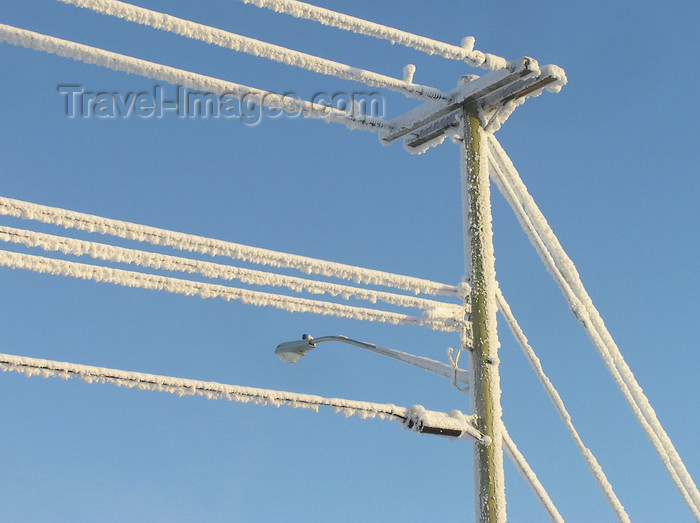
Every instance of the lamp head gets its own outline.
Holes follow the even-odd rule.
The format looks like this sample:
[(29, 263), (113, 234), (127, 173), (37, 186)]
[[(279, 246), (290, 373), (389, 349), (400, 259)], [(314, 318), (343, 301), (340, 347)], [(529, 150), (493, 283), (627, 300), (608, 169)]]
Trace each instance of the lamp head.
[(279, 344), (275, 350), (275, 354), (283, 361), (287, 363), (294, 363), (298, 361), (310, 350), (316, 347), (311, 336), (307, 334), (304, 334), (301, 340), (286, 342)]

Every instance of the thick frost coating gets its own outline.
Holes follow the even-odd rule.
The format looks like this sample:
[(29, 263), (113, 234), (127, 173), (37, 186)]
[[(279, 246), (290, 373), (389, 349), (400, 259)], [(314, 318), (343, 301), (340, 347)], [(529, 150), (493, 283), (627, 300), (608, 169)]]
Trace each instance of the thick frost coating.
[(539, 75), (540, 77), (554, 79), (553, 81), (545, 86), (536, 89), (518, 98), (509, 101), (504, 104), (492, 115), (488, 119), (488, 123), (485, 128), (486, 133), (493, 133), (499, 130), (503, 123), (507, 120), (517, 107), (521, 105), (529, 98), (535, 98), (540, 96), (545, 91), (556, 93), (560, 92), (562, 88), (568, 81), (564, 70), (558, 66), (552, 65), (541, 66)]
[(380, 404), (322, 397), (310, 395), (232, 385), (112, 369), (56, 361), (0, 354), (0, 368), (4, 371), (13, 371), (26, 374), (27, 376), (58, 377), (65, 379), (77, 377), (88, 383), (110, 383), (128, 388), (169, 392), (181, 396), (199, 395), (209, 399), (226, 399), (243, 403), (252, 402), (260, 405), (287, 406), (318, 411), (318, 407), (324, 405), (333, 407), (336, 412), (340, 412), (347, 416), (359, 416), (363, 418), (397, 419), (404, 421), (408, 409), (388, 404)]
[[(513, 61), (508, 68), (479, 77), (445, 94), (446, 100), (426, 103), (388, 122), (388, 126), (379, 133), (380, 141), (384, 144), (399, 132), (409, 129), (413, 129), (404, 139), (404, 146), (411, 154), (422, 154), (430, 148), (441, 144), (447, 136), (454, 133), (454, 126), (448, 126), (443, 129), (443, 133), (415, 147), (410, 146), (411, 141), (416, 138), (415, 132), (423, 132), (438, 122), (450, 118), (443, 116), (440, 120), (433, 117), (456, 102), (461, 103), (470, 96), (477, 96), (479, 105), (479, 115), (486, 133), (497, 132), (514, 111), (528, 99), (540, 96), (544, 91), (559, 92), (567, 80), (564, 70), (554, 65), (538, 66), (534, 60), (526, 59), (530, 72), (525, 80), (515, 81), (510, 85), (482, 96), (484, 88), (504, 80), (519, 63)], [(517, 94), (518, 98), (510, 99)], [(453, 117), (449, 123), (455, 122)], [(460, 136), (454, 136), (459, 140)]]
[(412, 154), (418, 155), (422, 154), (426, 152), (430, 149), (437, 146), (441, 145), (445, 140), (447, 138), (447, 134), (443, 134), (425, 142), (419, 146), (413, 147), (407, 144), (406, 140), (404, 140), (404, 149)]
[(0, 40), (29, 49), (46, 52), (119, 71), (159, 80), (189, 88), (200, 90), (221, 96), (226, 95), (241, 99), (253, 100), (265, 107), (281, 110), (311, 118), (322, 119), (329, 122), (340, 123), (352, 130), (359, 129), (374, 131), (386, 125), (382, 119), (369, 116), (355, 116), (344, 111), (291, 97), (286, 97), (267, 91), (183, 70), (77, 43), (6, 25), (0, 23)]
[(476, 417), (472, 415), (465, 415), (458, 410), (454, 410), (448, 413), (441, 412), (429, 411), (420, 405), (415, 405), (406, 410), (406, 419), (403, 427), (420, 433), (425, 427), (437, 427), (448, 430), (462, 431), (462, 435), (458, 438), (468, 438), (484, 445), (488, 445), (492, 442), (489, 437), (482, 434), (472, 426)]
[(474, 50), (474, 37), (468, 37), (463, 40), (464, 46), (456, 46), (389, 27), (295, 0), (238, 0), (248, 4), (282, 13), (288, 14), (297, 18), (312, 20), (325, 25), (389, 41), (393, 44), (397, 44), (413, 48), (431, 55), (435, 54), (449, 59), (462, 60), (470, 65), (487, 69), (498, 69), (507, 67), (507, 61), (502, 57)]
[(0, 266), (29, 270), (36, 272), (115, 284), (120, 286), (159, 290), (190, 296), (196, 295), (202, 298), (220, 298), (226, 301), (237, 300), (250, 305), (261, 306), (270, 306), (292, 312), (308, 312), (321, 315), (329, 315), (345, 318), (394, 324), (409, 324), (427, 326), (435, 330), (454, 331), (460, 328), (457, 321), (446, 319), (428, 319), (391, 312), (268, 293), (213, 284), (110, 268), (0, 250)]
[[(500, 289), (498, 289), (497, 299), (499, 308), (514, 337), (521, 348), (542, 385), (575, 443), (606, 499), (619, 521), (629, 522), (630, 520), (607, 478), (592, 452), (586, 447), (574, 426), (571, 418), (559, 394), (545, 373), (539, 360), (515, 318)], [(504, 432), (504, 443), (507, 451), (506, 435)]]
[(494, 175), (500, 178), (499, 184), (503, 187), (512, 187), (504, 193), (530, 240), (550, 273), (559, 285), (575, 316), (584, 328), (650, 441), (659, 455), (667, 471), (696, 519), (700, 520), (700, 493), (668, 436), (658, 420), (654, 411), (628, 366), (584, 288), (574, 264), (564, 251), (549, 225), (524, 185), (511, 161), (496, 139), (490, 135), (490, 150), (494, 164), (498, 166), (494, 171)]
[(507, 69), (495, 71), (484, 75), (457, 87), (445, 93), (446, 100), (441, 101), (437, 100), (424, 103), (390, 121), (385, 129), (380, 132), (380, 140), (384, 142), (392, 142), (398, 137), (405, 136), (406, 132), (417, 130), (434, 122), (436, 118), (440, 118), (460, 109), (461, 105), (471, 99), (478, 99), (494, 91), (499, 84), (519, 78), (537, 76), (540, 72), (539, 65), (535, 60), (523, 58), (512, 63)]
[(158, 245), (168, 246), (183, 251), (196, 252), (213, 256), (224, 256), (257, 264), (278, 267), (292, 268), (308, 274), (316, 274), (354, 281), (361, 284), (385, 286), (409, 291), (418, 294), (454, 296), (458, 294), (458, 287), (427, 280), (367, 269), (254, 247), (136, 224), (7, 198), (0, 197), (0, 214), (91, 232)]
[(95, 259), (136, 265), (148, 268), (199, 274), (206, 277), (227, 280), (237, 280), (251, 285), (285, 287), (294, 291), (339, 296), (346, 300), (354, 298), (375, 303), (379, 301), (394, 305), (431, 311), (439, 309), (443, 318), (455, 318), (463, 308), (460, 306), (427, 299), (330, 283), (236, 267), (193, 259), (172, 256), (58, 236), (26, 230), (0, 226), (0, 241), (15, 243), (30, 247), (38, 247), (46, 251), (59, 251), (63, 253), (78, 256), (87, 255)]
[(488, 119), (488, 123), (485, 127), (485, 131), (489, 133), (493, 133), (499, 130), (502, 125), (510, 116), (514, 112), (516, 108), (523, 104), (524, 104), (526, 97), (522, 97), (517, 99), (509, 101), (498, 108), (492, 116)]
[(413, 79), (416, 71), (416, 66), (413, 64), (407, 64), (403, 69), (403, 80), (408, 83), (413, 83)]
[(416, 84), (318, 57), (219, 29), (115, 0), (60, 0), (62, 2), (116, 17), (211, 44), (309, 70), (321, 74), (330, 75), (376, 87), (381, 87), (400, 92), (411, 97), (433, 99), (443, 97), (442, 92), (438, 89)]
[(480, 77), (463, 77), (458, 87), (445, 93), (444, 100), (431, 101), (423, 104), (387, 122), (387, 126), (379, 132), (379, 141), (385, 145), (403, 137), (405, 149), (414, 154), (421, 154), (429, 148), (441, 144), (447, 135), (454, 135), (454, 128), (459, 126), (461, 111), (465, 105), (474, 105), (486, 133), (496, 132), (518, 106), (523, 104), (529, 98), (538, 97), (545, 91), (558, 92), (567, 81), (564, 70), (554, 65), (540, 66), (534, 59), (527, 57), (508, 63), (508, 68), (491, 72)]
[(521, 476), (525, 480), (552, 521), (558, 523), (563, 523), (564, 521), (548, 494), (532, 469), (509, 435), (505, 427), (502, 427), (502, 436), (504, 449), (511, 459)]
[(76, 377), (89, 384), (96, 383), (110, 383), (121, 387), (166, 392), (180, 396), (200, 396), (210, 399), (225, 399), (242, 403), (251, 402), (260, 405), (285, 406), (308, 409), (318, 412), (319, 406), (328, 406), (347, 417), (357, 416), (363, 419), (375, 418), (396, 420), (407, 426), (409, 420), (414, 422), (413, 427), (417, 432), (423, 425), (463, 431), (463, 437), (486, 443), (483, 436), (472, 425), (473, 417), (464, 415), (456, 411), (449, 413), (429, 411), (420, 406), (414, 406), (409, 409), (391, 404), (383, 404), (318, 396), (281, 391), (248, 387), (135, 372), (5, 354), (0, 354), (0, 370), (22, 373), (28, 376), (57, 377), (68, 379)]

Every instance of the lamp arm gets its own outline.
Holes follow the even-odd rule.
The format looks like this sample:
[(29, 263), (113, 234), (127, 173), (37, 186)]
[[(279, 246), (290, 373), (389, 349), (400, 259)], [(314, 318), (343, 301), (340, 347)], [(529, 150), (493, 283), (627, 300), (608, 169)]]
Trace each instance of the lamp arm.
[(313, 339), (313, 344), (330, 341), (335, 341), (353, 345), (421, 368), (427, 371), (452, 379), (456, 378), (456, 381), (468, 385), (468, 371), (434, 360), (420, 356), (417, 356), (393, 349), (369, 343), (351, 339), (345, 336), (336, 335), (338, 336), (326, 336)]

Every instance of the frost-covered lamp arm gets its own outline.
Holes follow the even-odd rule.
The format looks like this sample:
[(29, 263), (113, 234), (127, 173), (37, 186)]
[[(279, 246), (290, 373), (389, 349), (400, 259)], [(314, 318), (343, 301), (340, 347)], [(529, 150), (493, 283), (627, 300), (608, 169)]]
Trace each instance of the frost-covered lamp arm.
[(427, 358), (380, 346), (374, 344), (351, 339), (345, 336), (326, 336), (314, 339), (306, 333), (300, 340), (282, 343), (276, 348), (275, 353), (284, 361), (290, 363), (296, 362), (317, 344), (322, 342), (335, 341), (352, 345), (419, 367), (425, 370), (454, 380), (468, 386), (468, 374), (466, 370)]

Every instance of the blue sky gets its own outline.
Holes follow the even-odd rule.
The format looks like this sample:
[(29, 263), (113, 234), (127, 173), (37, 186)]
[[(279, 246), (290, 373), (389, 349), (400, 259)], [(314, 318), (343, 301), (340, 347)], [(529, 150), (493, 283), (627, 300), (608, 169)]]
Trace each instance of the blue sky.
[[(692, 475), (698, 478), (698, 254), (697, 62), (697, 1), (657, 5), (621, 2), (433, 2), (322, 1), (319, 5), (450, 43), (473, 34), (478, 49), (514, 59), (524, 55), (565, 68), (569, 81), (561, 93), (543, 95), (518, 109), (497, 135), (581, 274), (581, 278)], [(174, 86), (1, 43), (0, 195), (220, 239), (455, 284), (464, 274), (458, 147), (448, 142), (417, 157), (397, 145), (382, 148), (375, 135), (317, 121), (279, 118), (250, 127), (231, 119), (67, 118), (58, 85), (80, 85), (87, 91), (152, 92), (156, 85), (173, 94)], [(389, 421), (346, 419), (338, 414), (246, 405), (4, 373), (0, 377), (3, 471), (0, 475), (0, 519), (10, 521), (359, 521), (437, 521), (473, 518), (471, 445), (408, 432)], [(449, 411), (468, 411), (469, 399), (443, 379), (351, 347), (327, 344), (295, 366), (282, 364), (272, 353), (277, 344), (309, 332), (315, 335), (341, 334), (445, 361), (445, 348), (459, 344), (456, 336), (414, 327), (394, 327), (53, 277), (0, 268), (2, 339), (0, 352), (243, 385)], [(586, 443), (598, 458), (633, 521), (691, 521), (690, 514), (594, 350), (499, 194), (493, 198), (497, 279)], [(0, 10), (0, 22), (277, 92), (294, 91), (307, 98), (320, 91), (355, 90), (361, 86), (198, 43), (46, 0), (6, 0)], [(465, 65), (226, 0), (206, 2), (142, 0), (139, 5), (397, 77), (406, 63), (417, 65), (415, 80), (448, 91), (462, 74), (481, 73)], [(567, 521), (613, 521), (613, 517), (567, 433), (505, 326), (500, 324), (504, 421)], [(508, 514), (513, 521), (545, 521), (544, 512), (506, 459)], [(420, 103), (386, 91), (386, 114), (392, 118)], [(2, 217), (0, 224), (63, 233), (57, 229)]]

